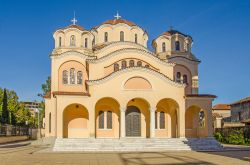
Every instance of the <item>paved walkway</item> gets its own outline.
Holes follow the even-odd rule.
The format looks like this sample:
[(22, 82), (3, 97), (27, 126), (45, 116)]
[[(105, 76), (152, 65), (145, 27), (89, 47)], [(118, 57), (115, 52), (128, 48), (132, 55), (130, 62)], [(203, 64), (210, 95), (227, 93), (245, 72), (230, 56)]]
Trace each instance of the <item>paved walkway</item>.
[(232, 164), (237, 165), (250, 165), (250, 151), (234, 151), (212, 152), (196, 152), (192, 151), (178, 152), (167, 152), (159, 153), (161, 152), (143, 153), (60, 153), (42, 152), (47, 147), (35, 146), (29, 146), (30, 142), (21, 142), (17, 143), (3, 145), (0, 145), (0, 165), (39, 165), (60, 164), (74, 165), (78, 164), (89, 165), (106, 165), (130, 165), (134, 164), (135, 165), (150, 164), (154, 165), (167, 164), (205, 164), (209, 165), (220, 164), (224, 164), (228, 165)]

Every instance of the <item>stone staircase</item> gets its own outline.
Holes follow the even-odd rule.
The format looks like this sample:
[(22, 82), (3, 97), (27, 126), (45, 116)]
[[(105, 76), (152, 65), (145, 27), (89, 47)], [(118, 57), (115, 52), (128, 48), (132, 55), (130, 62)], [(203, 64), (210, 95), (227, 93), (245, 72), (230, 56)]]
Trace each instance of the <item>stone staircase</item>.
[(222, 146), (218, 142), (212, 138), (193, 139), (179, 138), (155, 138), (151, 139), (141, 138), (133, 138), (111, 139), (90, 139), (92, 138), (86, 139), (67, 139), (57, 138), (53, 147), (53, 151), (60, 151), (65, 152), (69, 151), (86, 152), (120, 152), (139, 151), (146, 152), (167, 151), (171, 151), (176, 150), (174, 151), (201, 150), (221, 150)]

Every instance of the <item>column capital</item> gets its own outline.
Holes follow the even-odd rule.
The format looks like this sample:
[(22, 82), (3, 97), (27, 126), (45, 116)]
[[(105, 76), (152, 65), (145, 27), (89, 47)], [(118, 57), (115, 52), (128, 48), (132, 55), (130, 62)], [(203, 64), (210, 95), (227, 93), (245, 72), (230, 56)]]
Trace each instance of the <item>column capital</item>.
[(158, 109), (155, 107), (151, 107), (149, 108), (150, 112), (154, 112)]
[(120, 110), (121, 112), (125, 112), (126, 111), (126, 107), (120, 107)]

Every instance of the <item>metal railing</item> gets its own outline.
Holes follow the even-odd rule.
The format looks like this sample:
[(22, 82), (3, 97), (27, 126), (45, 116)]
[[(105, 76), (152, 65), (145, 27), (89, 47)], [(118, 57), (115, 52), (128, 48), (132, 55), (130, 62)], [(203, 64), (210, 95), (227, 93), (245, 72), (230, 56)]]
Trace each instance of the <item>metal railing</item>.
[(30, 135), (29, 131), (29, 127), (21, 126), (5, 125), (0, 125), (0, 136), (23, 136), (27, 135), (26, 136)]

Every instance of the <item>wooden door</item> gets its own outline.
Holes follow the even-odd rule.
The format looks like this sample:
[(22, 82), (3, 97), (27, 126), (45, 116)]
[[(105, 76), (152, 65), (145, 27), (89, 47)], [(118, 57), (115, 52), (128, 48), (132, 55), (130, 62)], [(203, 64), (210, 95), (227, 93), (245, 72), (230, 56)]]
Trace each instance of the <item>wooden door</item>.
[(128, 106), (127, 110), (126, 111), (126, 121), (125, 119), (126, 125), (126, 136), (131, 137), (136, 137), (141, 136), (141, 115), (140, 111), (137, 107), (133, 106)]

